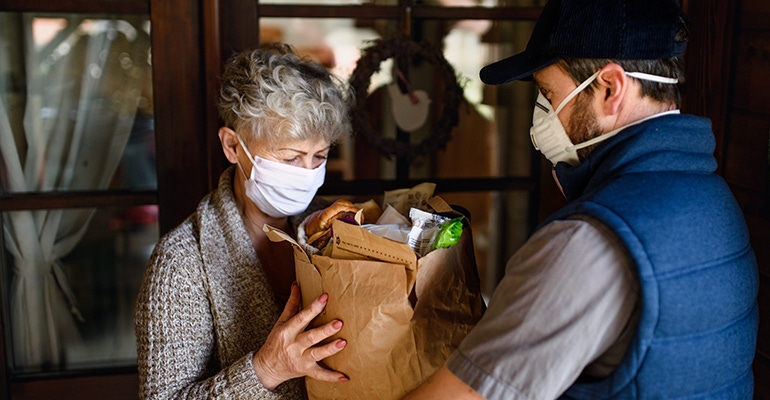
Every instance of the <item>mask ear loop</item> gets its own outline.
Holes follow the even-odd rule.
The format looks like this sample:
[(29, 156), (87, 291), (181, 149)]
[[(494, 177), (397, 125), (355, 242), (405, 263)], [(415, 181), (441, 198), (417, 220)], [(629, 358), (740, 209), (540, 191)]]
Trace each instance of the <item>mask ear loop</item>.
[[(253, 165), (255, 165), (255, 161), (254, 159), (246, 147), (240, 136), (241, 135), (236, 135), (237, 139), (238, 139), (239, 143), (252, 164)], [(250, 179), (250, 175), (246, 175), (245, 171), (239, 161), (238, 160), (237, 164), (242, 173), (247, 180)]]
[(608, 132), (581, 143), (567, 147), (567, 151), (570, 152), (574, 151), (590, 146), (594, 144), (610, 138), (618, 133), (623, 129), (631, 125), (628, 125), (614, 131)]
[[(679, 79), (638, 72), (626, 72), (627, 75), (637, 79), (646, 80), (666, 84), (677, 84)], [(566, 151), (570, 152), (590, 146), (594, 144), (610, 138), (620, 132), (624, 127), (617, 130), (609, 132), (579, 144), (568, 147)], [(638, 123), (642, 122), (648, 118), (646, 118), (637, 122)], [(636, 123), (628, 125), (628, 126), (635, 125)]]
[[(563, 99), (559, 106), (554, 112), (554, 118), (556, 118), (561, 110), (575, 97), (581, 92), (596, 79), (601, 70), (598, 70), (592, 75), (575, 88), (574, 90)], [(565, 147), (565, 151), (569, 153), (573, 152), (575, 145)], [(534, 138), (530, 132), (531, 139), (534, 144), (535, 142)], [(535, 148), (539, 150), (539, 149), (535, 143)], [(571, 138), (567, 140), (571, 143)]]
[(581, 92), (589, 85), (593, 82), (600, 72), (602, 70), (598, 70), (592, 75), (578, 86), (568, 95), (562, 101), (559, 106), (555, 111), (555, 116), (575, 97)]
[(666, 77), (650, 74), (639, 72), (626, 72), (626, 75), (639, 79), (644, 80), (667, 84), (677, 84), (679, 79), (674, 78)]
[[(626, 75), (639, 79), (657, 82), (667, 84), (677, 84), (679, 80), (675, 78), (665, 77), (639, 72), (626, 72)], [(567, 103), (580, 93), (584, 89), (593, 82), (601, 71), (602, 70), (597, 71), (582, 83), (566, 97), (555, 111), (557, 115)]]

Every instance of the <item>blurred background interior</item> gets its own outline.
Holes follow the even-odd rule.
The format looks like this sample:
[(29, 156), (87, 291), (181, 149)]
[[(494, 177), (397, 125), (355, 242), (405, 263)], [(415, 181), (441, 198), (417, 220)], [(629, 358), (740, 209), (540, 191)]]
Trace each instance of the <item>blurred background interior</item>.
[[(381, 199), (383, 192), (432, 181), (443, 199), (469, 210), (480, 278), (485, 296), (489, 296), (503, 273), (504, 265), (542, 219), (564, 202), (551, 179), (550, 168), (532, 148), (528, 134), (536, 91), (533, 85), (522, 81), (493, 88), (480, 83), (477, 72), (484, 65), (522, 50), (545, 0), (434, 0), (316, 1), (120, 0), (42, 1), (0, 0), (0, 213), (2, 226), (0, 268), (0, 399), (32, 399), (57, 393), (61, 399), (137, 398), (133, 308), (144, 266), (158, 237), (182, 221), (214, 186), (226, 164), (216, 134), (219, 123), (213, 101), (222, 64), (233, 52), (277, 41), (289, 43), (339, 76), (365, 88), (358, 95), (356, 135), (334, 148), (328, 165), (327, 182), (318, 193), (328, 198)], [(745, 211), (762, 270), (760, 307), (763, 318), (755, 367), (756, 399), (770, 399), (770, 296), (768, 292), (770, 225), (770, 143), (770, 5), (763, 0), (681, 0), (692, 21), (684, 111), (710, 117), (714, 123), (720, 173), (728, 180)], [(399, 119), (400, 100), (411, 93), (424, 93), (427, 117), (423, 123)], [(377, 57), (383, 46), (395, 56)], [(356, 64), (363, 56), (374, 64)]]

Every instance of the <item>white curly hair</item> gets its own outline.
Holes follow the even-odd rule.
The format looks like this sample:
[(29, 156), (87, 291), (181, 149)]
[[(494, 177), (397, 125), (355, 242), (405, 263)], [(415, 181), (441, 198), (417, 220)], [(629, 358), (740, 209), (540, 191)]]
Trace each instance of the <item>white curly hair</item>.
[(348, 112), (353, 98), (352, 91), (345, 82), (314, 61), (299, 57), (291, 46), (284, 44), (274, 44), (259, 49), (244, 51), (233, 56), (225, 66), (221, 80), (221, 86), (217, 103), (219, 114), (225, 125), (240, 135), (248, 143), (255, 142), (272, 146), (292, 140), (316, 140), (323, 139), (331, 145), (337, 143), (352, 131)]

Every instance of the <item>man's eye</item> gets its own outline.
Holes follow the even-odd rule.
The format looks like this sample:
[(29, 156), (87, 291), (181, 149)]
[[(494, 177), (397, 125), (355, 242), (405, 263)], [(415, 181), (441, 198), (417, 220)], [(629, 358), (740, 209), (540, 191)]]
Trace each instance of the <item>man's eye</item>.
[(328, 158), (328, 154), (316, 154), (315, 157), (316, 159), (323, 160), (327, 160)]

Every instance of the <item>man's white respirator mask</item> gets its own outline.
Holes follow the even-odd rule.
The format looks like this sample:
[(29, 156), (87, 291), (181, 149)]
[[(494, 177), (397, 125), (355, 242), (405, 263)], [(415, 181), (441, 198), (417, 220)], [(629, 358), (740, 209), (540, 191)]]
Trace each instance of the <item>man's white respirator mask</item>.
[[(559, 162), (565, 162), (577, 167), (580, 163), (577, 153), (578, 149), (584, 148), (608, 139), (622, 130), (625, 126), (576, 145), (571, 141), (558, 117), (558, 113), (576, 96), (596, 79), (600, 71), (597, 71), (567, 95), (555, 111), (551, 104), (540, 92), (533, 111), (533, 124), (530, 130), (530, 136), (535, 149), (541, 152), (554, 166)], [(677, 79), (637, 72), (626, 72), (626, 74), (634, 78), (668, 84), (674, 84), (679, 83)]]

